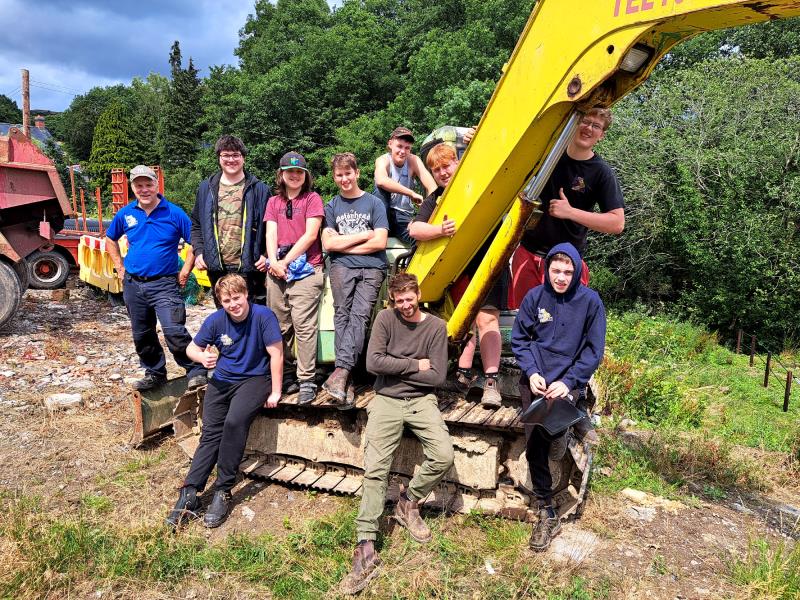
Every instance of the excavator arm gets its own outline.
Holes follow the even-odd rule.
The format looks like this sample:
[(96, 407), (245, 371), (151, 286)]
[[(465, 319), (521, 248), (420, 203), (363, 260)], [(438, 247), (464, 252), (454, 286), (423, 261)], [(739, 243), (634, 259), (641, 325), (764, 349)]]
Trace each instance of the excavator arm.
[(580, 111), (595, 106), (608, 107), (646, 80), (660, 59), (679, 42), (702, 32), (800, 15), (800, 0), (540, 0), (532, 13), (455, 174), (432, 217), (432, 223), (439, 224), (445, 214), (460, 224), (455, 236), (421, 243), (407, 269), (418, 276), (423, 302), (442, 302), (448, 289), (500, 223), (500, 227), (469, 286), (448, 319), (448, 333), (455, 341), (463, 338), (493, 280), (508, 261), (524, 231), (538, 217), (538, 194), (574, 132)]

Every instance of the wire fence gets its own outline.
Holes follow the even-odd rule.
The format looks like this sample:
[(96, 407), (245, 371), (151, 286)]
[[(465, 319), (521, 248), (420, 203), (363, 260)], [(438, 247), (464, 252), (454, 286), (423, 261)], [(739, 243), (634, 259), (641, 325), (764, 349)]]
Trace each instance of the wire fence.
[[(794, 368), (787, 367), (780, 359), (778, 355), (760, 345), (757, 340), (756, 336), (739, 329), (737, 333), (736, 350), (737, 355), (743, 351), (745, 339), (749, 337), (749, 363), (751, 367), (757, 366), (756, 362), (764, 365), (763, 387), (769, 388), (771, 378), (775, 380), (783, 390), (784, 394), (783, 403), (783, 412), (788, 412), (793, 383), (800, 385), (800, 379), (796, 379), (793, 374)], [(763, 356), (757, 352), (759, 348), (763, 351)]]

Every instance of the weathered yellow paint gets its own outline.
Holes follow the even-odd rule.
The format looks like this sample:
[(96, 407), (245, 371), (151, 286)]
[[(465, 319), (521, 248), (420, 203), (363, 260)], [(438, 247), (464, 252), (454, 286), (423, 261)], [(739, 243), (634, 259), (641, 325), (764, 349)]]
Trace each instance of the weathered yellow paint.
[[(431, 219), (437, 225), (446, 215), (456, 221), (458, 228), (455, 236), (421, 243), (408, 269), (419, 277), (423, 301), (436, 302), (442, 299), (448, 286), (457, 278), (511, 206), (519, 191), (538, 169), (573, 110), (595, 105), (610, 106), (646, 79), (660, 58), (675, 44), (701, 32), (800, 15), (800, 0), (540, 0), (526, 25), (456, 173)], [(628, 50), (638, 44), (648, 46), (653, 56), (635, 76), (618, 69)], [(454, 315), (454, 320), (470, 319), (480, 300), (476, 286), (470, 286), (461, 301), (466, 306)], [(507, 250), (503, 244), (495, 244), (492, 252), (483, 259), (492, 264)], [(567, 86), (576, 76), (581, 82), (580, 91), (570, 97)], [(463, 330), (464, 323), (449, 323), (449, 332)]]

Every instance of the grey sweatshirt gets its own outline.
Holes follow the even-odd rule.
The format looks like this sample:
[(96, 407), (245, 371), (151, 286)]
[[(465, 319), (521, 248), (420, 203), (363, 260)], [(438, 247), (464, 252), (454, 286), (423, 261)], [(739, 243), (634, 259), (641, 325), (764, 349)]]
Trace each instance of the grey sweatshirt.
[[(395, 398), (412, 397), (419, 397), (431, 392), (432, 388), (443, 385), (446, 377), (447, 363), (447, 337), (445, 321), (428, 313), (420, 323), (408, 322), (401, 317), (398, 311), (389, 308), (381, 311), (373, 324), (367, 351), (367, 370), (377, 376), (374, 388), (377, 393)], [(431, 369), (424, 371), (419, 371), (419, 360), (425, 358), (431, 362)]]

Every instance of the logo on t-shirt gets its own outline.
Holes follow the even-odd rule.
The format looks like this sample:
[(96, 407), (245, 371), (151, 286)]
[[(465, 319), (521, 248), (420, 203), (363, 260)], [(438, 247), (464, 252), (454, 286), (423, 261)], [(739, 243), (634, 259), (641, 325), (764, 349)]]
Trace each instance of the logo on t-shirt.
[(233, 344), (233, 340), (226, 334), (222, 334), (220, 337), (220, 341), (223, 346), (229, 346)]
[(126, 224), (129, 228), (135, 227), (138, 223), (137, 219), (132, 215), (129, 214), (125, 216), (125, 220)]
[(571, 188), (574, 191), (580, 192), (584, 192), (586, 188), (585, 179), (584, 181), (583, 177), (577, 176), (573, 181)]
[(551, 322), (553, 319), (552, 315), (544, 308), (538, 308), (538, 319), (540, 323), (544, 323)]
[(351, 210), (336, 216), (337, 229), (339, 234), (346, 235), (362, 232), (373, 229), (370, 225), (370, 213), (357, 212), (356, 210)]

